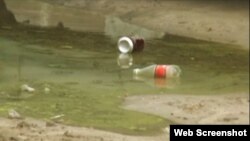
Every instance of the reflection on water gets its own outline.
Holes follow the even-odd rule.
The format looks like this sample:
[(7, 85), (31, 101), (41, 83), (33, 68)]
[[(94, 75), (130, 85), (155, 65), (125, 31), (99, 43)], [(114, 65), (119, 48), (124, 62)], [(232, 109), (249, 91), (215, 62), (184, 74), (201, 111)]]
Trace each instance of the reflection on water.
[(130, 68), (133, 64), (133, 56), (130, 54), (128, 54), (120, 53), (117, 59), (117, 63), (121, 68), (125, 69)]
[[(157, 132), (170, 122), (161, 118), (130, 111), (122, 110), (120, 106), (126, 96), (138, 94), (166, 94), (170, 93), (183, 94), (204, 94), (235, 93), (248, 91), (249, 83), (248, 62), (247, 60), (248, 54), (237, 50), (223, 49), (220, 44), (214, 44), (205, 42), (177, 40), (152, 40), (147, 42), (147, 46), (143, 52), (135, 53), (127, 55), (123, 54), (118, 55), (119, 52), (115, 43), (104, 35), (89, 33), (76, 33), (67, 30), (63, 31), (40, 29), (45, 31), (39, 33), (26, 29), (30, 35), (22, 32), (14, 32), (1, 29), (0, 46), (0, 115), (5, 114), (8, 110), (13, 108), (18, 110), (22, 114), (39, 118), (45, 118), (52, 117), (56, 115), (64, 114), (65, 122), (70, 124), (112, 129), (118, 129), (127, 133), (148, 133)], [(142, 78), (139, 80), (133, 78), (133, 69), (148, 66), (154, 64), (178, 64), (182, 69), (183, 74), (180, 79), (146, 79)], [(36, 90), (31, 93), (20, 89), (23, 85), (28, 85)], [(63, 33), (65, 38), (60, 38), (56, 35)], [(16, 37), (14, 42), (11, 37)]]
[(145, 84), (146, 85), (150, 87), (162, 88), (173, 89), (177, 89), (181, 82), (181, 79), (179, 78), (165, 78), (167, 79), (161, 78), (144, 78), (136, 76), (133, 76), (133, 79), (140, 82), (144, 82)]
[[(170, 60), (168, 53), (172, 50), (166, 47), (156, 48), (155, 46), (153, 51), (148, 47), (144, 52), (135, 54), (116, 54), (119, 52), (115, 46), (113, 47), (106, 48), (105, 53), (103, 50), (81, 49), (74, 48), (66, 49), (62, 48), (58, 50), (58, 49), (49, 48), (30, 45), (24, 45), (10, 42), (7, 40), (1, 39), (1, 62), (2, 80), (0, 83), (4, 85), (18, 81), (44, 81), (56, 83), (75, 83), (78, 88), (83, 89), (85, 84), (96, 86), (95, 82), (103, 82), (97, 85), (109, 86), (113, 86), (109, 88), (115, 89), (120, 86), (116, 81), (122, 82), (122, 87), (128, 91), (132, 92), (148, 93), (149, 88), (153, 93), (159, 91), (153, 87), (147, 88), (147, 90), (137, 89), (144, 86), (146, 81), (151, 86), (170, 88), (178, 86), (175, 92), (198, 93), (209, 93), (224, 90), (231, 89), (239, 87), (240, 91), (244, 89), (248, 82), (248, 79), (241, 79), (244, 75), (248, 77), (247, 72), (226, 73), (230, 68), (225, 68), (225, 73), (220, 72), (224, 70), (210, 69), (208, 68), (212, 66), (208, 64), (207, 68), (202, 68), (203, 63), (189, 64), (195, 60), (191, 59), (186, 65), (184, 60), (180, 60), (179, 54), (175, 59), (177, 60)], [(180, 79), (175, 79), (157, 80), (155, 79), (151, 80), (143, 78), (134, 78), (132, 73), (134, 68), (149, 66), (152, 64), (178, 64), (183, 68), (182, 85), (180, 85)], [(209, 60), (204, 62), (205, 67)], [(167, 89), (160, 91), (168, 92)], [(173, 58), (176, 55), (172, 55)], [(216, 64), (214, 67), (218, 67)]]
[(50, 18), (49, 20), (50, 16), (49, 12), (50, 14), (51, 10), (50, 12), (50, 5), (46, 3), (42, 3), (41, 6), (40, 14), (41, 20), (39, 23), (40, 23), (40, 26), (49, 26), (50, 25), (49, 22)]

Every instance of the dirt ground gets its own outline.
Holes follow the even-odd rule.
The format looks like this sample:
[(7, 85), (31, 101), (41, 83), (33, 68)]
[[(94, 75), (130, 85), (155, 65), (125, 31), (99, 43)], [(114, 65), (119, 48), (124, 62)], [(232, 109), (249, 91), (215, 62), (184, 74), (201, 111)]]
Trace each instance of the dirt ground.
[(187, 124), (249, 124), (249, 94), (239, 94), (217, 95), (187, 95), (183, 94), (179, 95), (172, 94), (148, 96), (135, 96), (127, 98), (124, 104), (125, 109), (134, 110), (142, 112), (149, 113), (161, 116), (170, 119), (176, 123)]
[[(169, 94), (167, 95), (157, 95), (137, 96), (127, 97), (123, 106), (125, 109), (132, 110), (158, 115), (169, 119), (176, 123), (185, 124), (249, 124), (249, 94), (233, 94), (214, 96), (216, 95), (183, 95)], [(89, 128), (68, 126), (49, 121), (36, 120), (31, 118), (17, 119), (0, 118), (0, 141), (164, 141), (169, 140), (169, 127), (162, 129), (162, 133), (156, 136), (131, 136), (108, 132)]]
[(113, 133), (98, 130), (94, 129), (79, 127), (65, 126), (67, 125), (58, 124), (51, 122), (47, 122), (39, 120), (31, 119), (32, 118), (20, 119), (12, 119), (0, 118), (0, 141), (166, 141), (168, 138), (168, 133), (162, 135), (149, 137), (135, 136), (130, 136)]

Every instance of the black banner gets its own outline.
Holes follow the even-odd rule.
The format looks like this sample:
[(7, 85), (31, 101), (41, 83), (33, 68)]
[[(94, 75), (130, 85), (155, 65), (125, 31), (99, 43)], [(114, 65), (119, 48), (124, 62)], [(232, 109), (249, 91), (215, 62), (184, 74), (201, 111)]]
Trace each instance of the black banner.
[(170, 125), (170, 141), (177, 141), (194, 140), (198, 140), (200, 141), (204, 139), (215, 140), (220, 140), (229, 139), (243, 141), (249, 141), (250, 139), (249, 140), (250, 131), (249, 133), (250, 125)]

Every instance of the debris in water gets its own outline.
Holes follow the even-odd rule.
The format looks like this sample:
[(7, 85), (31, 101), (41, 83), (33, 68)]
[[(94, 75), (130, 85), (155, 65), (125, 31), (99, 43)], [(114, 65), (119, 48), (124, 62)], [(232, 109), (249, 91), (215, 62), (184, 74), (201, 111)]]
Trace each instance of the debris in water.
[(126, 54), (122, 53), (118, 56), (117, 61), (117, 63), (121, 68), (126, 69), (132, 66), (133, 64), (133, 58), (131, 54)]
[(50, 118), (52, 120), (57, 120), (65, 116), (64, 114), (59, 114), (61, 115), (57, 115)]
[(13, 119), (22, 119), (21, 115), (16, 111), (13, 109), (12, 109), (8, 111), (8, 118)]
[(21, 87), (22, 92), (23, 91), (30, 92), (34, 92), (35, 90), (35, 89), (26, 84), (23, 84)]
[(119, 49), (121, 53), (130, 53), (136, 51), (142, 51), (144, 47), (144, 39), (139, 37), (129, 37), (123, 36), (125, 37), (121, 37), (118, 42), (118, 49)]

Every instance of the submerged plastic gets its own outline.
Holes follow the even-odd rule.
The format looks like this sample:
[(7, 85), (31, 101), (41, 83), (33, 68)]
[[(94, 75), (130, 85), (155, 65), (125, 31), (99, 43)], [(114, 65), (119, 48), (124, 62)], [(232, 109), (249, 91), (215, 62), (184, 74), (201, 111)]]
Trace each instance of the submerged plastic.
[(140, 77), (157, 78), (168, 78), (179, 77), (181, 74), (181, 70), (179, 66), (175, 65), (150, 65), (150, 66), (143, 68), (138, 68), (133, 70), (134, 77), (135, 76)]

